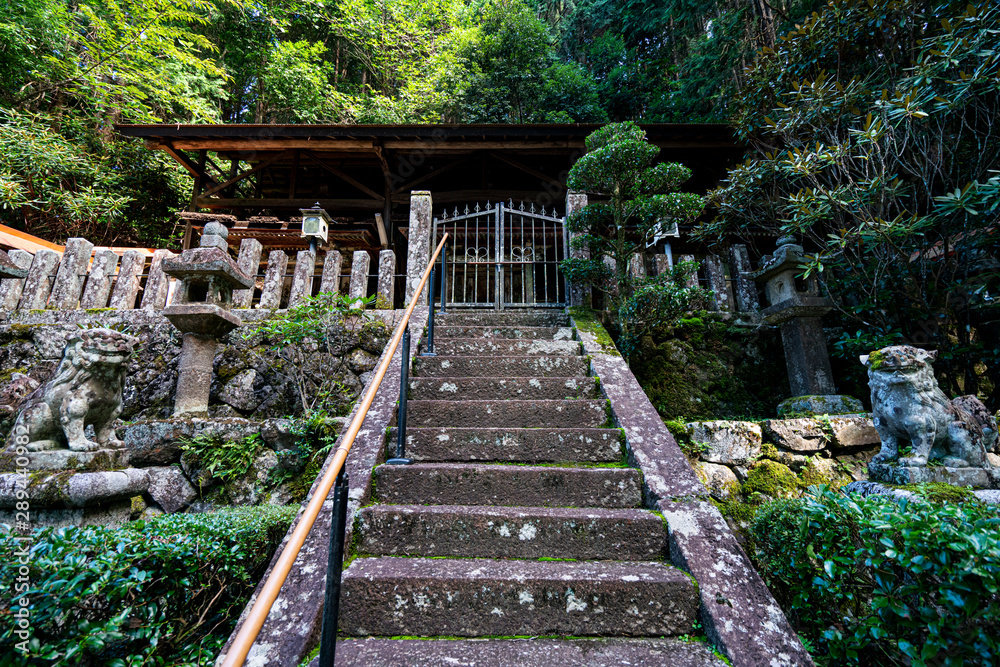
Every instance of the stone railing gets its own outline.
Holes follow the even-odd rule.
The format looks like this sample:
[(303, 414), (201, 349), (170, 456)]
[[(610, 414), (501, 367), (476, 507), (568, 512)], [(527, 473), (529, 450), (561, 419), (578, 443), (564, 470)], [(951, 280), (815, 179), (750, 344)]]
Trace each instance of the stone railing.
[[(43, 248), (34, 254), (21, 250), (13, 250), (8, 253), (15, 265), (28, 271), (26, 278), (5, 278), (0, 281), (0, 311), (102, 309), (128, 310), (137, 309), (159, 311), (169, 304), (176, 281), (163, 272), (162, 261), (177, 255), (163, 248), (154, 251), (126, 250), (120, 254), (110, 249), (94, 249), (93, 244), (82, 238), (70, 238), (63, 254)], [(300, 250), (293, 258), (281, 250), (272, 250), (262, 262), (263, 245), (254, 238), (242, 239), (237, 262), (243, 271), (256, 277), (254, 288), (234, 291), (234, 308), (278, 309), (294, 306), (305, 296), (320, 292), (341, 293), (345, 282), (349, 298), (376, 296), (379, 308), (392, 308), (395, 300), (396, 258), (393, 250), (382, 250), (378, 255), (376, 288), (373, 293), (369, 288), (371, 257), (367, 251), (355, 251), (350, 259), (349, 272), (344, 274), (344, 259), (340, 251), (330, 250), (320, 259), (311, 250)]]

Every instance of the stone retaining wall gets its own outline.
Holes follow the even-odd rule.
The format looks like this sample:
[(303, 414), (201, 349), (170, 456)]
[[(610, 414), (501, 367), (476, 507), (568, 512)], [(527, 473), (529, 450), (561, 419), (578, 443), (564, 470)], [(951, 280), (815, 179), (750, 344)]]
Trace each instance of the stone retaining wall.
[[(124, 326), (142, 341), (129, 363), (123, 394), (122, 421), (171, 417), (181, 342), (179, 332), (159, 313), (144, 310), (87, 312), (78, 310), (0, 313), (0, 388), (0, 414), (6, 423), (0, 424), (5, 436), (24, 396), (51, 377), (61, 357), (66, 341), (81, 327)], [(275, 313), (259, 311), (236, 311), (245, 324), (223, 338), (216, 353), (210, 403), (211, 418), (238, 417), (260, 419), (298, 414), (302, 409), (297, 389), (289, 376), (281, 372), (290, 363), (274, 348), (276, 342), (252, 333), (258, 323)], [(343, 387), (342, 404), (347, 407), (363, 387), (391, 333), (395, 311), (370, 311), (364, 320), (353, 318), (334, 332), (333, 359), (325, 350), (317, 350), (306, 357), (317, 374), (332, 366), (336, 369), (335, 378)]]
[(787, 466), (791, 471), (799, 473), (809, 466), (818, 477), (834, 481), (867, 480), (867, 463), (880, 448), (880, 441), (869, 414), (857, 414), (790, 419), (771, 419), (758, 422), (738, 421), (717, 421), (680, 423), (670, 422), (669, 427), (694, 462), (694, 469), (713, 497), (719, 500), (726, 500), (735, 486), (747, 480), (749, 472), (756, 461), (765, 458)]

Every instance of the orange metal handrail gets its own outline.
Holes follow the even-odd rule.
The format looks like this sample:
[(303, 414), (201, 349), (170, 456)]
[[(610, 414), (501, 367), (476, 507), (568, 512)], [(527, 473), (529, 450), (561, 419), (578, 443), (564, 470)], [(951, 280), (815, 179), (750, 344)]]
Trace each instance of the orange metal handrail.
[(428, 280), (431, 271), (448, 237), (446, 232), (433, 254), (410, 303), (389, 344), (387, 350), (357, 411), (335, 453), (333, 461), (320, 481), (297, 525), (241, 627), (221, 667), (241, 667), (258, 635), (300, 550), (341, 470), (387, 370), (397, 347), (407, 327), (413, 310)]

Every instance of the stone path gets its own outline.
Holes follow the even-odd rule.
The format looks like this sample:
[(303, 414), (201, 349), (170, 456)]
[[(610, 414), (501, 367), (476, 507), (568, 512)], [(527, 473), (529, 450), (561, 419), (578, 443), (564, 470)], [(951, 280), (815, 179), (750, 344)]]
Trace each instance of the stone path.
[(662, 516), (642, 508), (642, 479), (639, 470), (625, 466), (618, 429), (608, 428), (607, 405), (564, 313), (457, 313), (438, 315), (437, 356), (416, 358), (410, 388), (407, 455), (415, 461), (411, 466), (379, 466), (375, 472), (375, 503), (361, 510), (356, 534), (358, 557), (344, 570), (337, 665), (497, 667), (544, 663), (550, 666), (626, 665), (714, 667), (724, 665), (704, 644), (670, 638), (693, 633), (700, 599), (693, 578), (667, 562), (667, 534)]

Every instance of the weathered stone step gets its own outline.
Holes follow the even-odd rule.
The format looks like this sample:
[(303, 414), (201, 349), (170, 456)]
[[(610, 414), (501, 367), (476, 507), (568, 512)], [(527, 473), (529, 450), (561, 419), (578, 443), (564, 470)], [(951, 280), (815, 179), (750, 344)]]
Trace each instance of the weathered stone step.
[(408, 402), (407, 424), (413, 426), (510, 427), (515, 428), (568, 427), (603, 427), (607, 422), (607, 401), (603, 399), (572, 399), (564, 400), (412, 400)]
[(497, 378), (485, 383), (482, 378), (468, 377), (449, 377), (431, 378), (411, 378), (409, 385), (409, 398), (413, 400), (480, 400), (499, 399), (504, 400), (586, 398), (597, 398), (600, 394), (596, 378), (590, 377), (546, 378)]
[[(544, 665), (548, 667), (711, 667), (725, 667), (728, 663), (717, 657), (709, 646), (702, 642), (671, 639), (649, 638), (636, 639), (616, 638), (562, 640), (558, 639), (473, 639), (467, 640), (394, 639), (372, 638), (337, 640), (336, 667), (496, 667), (523, 667), (527, 665)], [(319, 657), (315, 657), (309, 667), (319, 667)]]
[(464, 326), (460, 325), (442, 326), (436, 322), (435, 331), (435, 339), (456, 338), (483, 338), (516, 339), (574, 340), (574, 329), (570, 327), (552, 326), (539, 327), (523, 326)]
[[(408, 427), (406, 435), (406, 456), (416, 461), (457, 462), (484, 461), (519, 462), (617, 462), (623, 459), (620, 441), (621, 433), (618, 429), (576, 428), (489, 428), (443, 427), (430, 428)], [(392, 429), (388, 441), (391, 452), (397, 440), (396, 429)]]
[(587, 507), (628, 508), (641, 506), (641, 472), (631, 468), (594, 468), (446, 463), (415, 463), (411, 465), (382, 465), (376, 468), (376, 493), (379, 501), (390, 504), (473, 505), (548, 507)]
[(562, 310), (556, 309), (552, 311), (521, 311), (509, 310), (500, 312), (494, 311), (463, 311), (456, 309), (451, 309), (445, 314), (435, 314), (435, 324), (446, 326), (458, 325), (463, 326), (548, 326), (565, 327), (568, 323), (568, 317)]
[(413, 365), (413, 376), (418, 377), (484, 377), (489, 378), (512, 377), (582, 377), (588, 375), (589, 365), (586, 357), (575, 356), (532, 355), (534, 356), (459, 356), (415, 357)]
[[(566, 340), (557, 341), (553, 340), (530, 340), (471, 338), (462, 339), (452, 338), (448, 339), (435, 340), (435, 352), (439, 355), (453, 355), (476, 356), (494, 355), (503, 356), (526, 355), (548, 355), (567, 356), (578, 355), (582, 353), (582, 346), (578, 341)], [(426, 347), (422, 345), (421, 350)]]
[(374, 505), (360, 510), (360, 552), (375, 555), (437, 556), (536, 559), (545, 557), (585, 560), (641, 561), (662, 559), (665, 550), (666, 536), (662, 518), (648, 511), (635, 509), (597, 509), (460, 506)]
[(502, 561), (478, 559), (377, 558), (356, 558), (344, 572), (340, 606), (340, 631), (348, 636), (430, 636), (445, 635), (466, 637), (523, 635), (624, 636), (668, 636), (689, 633), (696, 618), (698, 599), (691, 577), (671, 566), (660, 563)]

